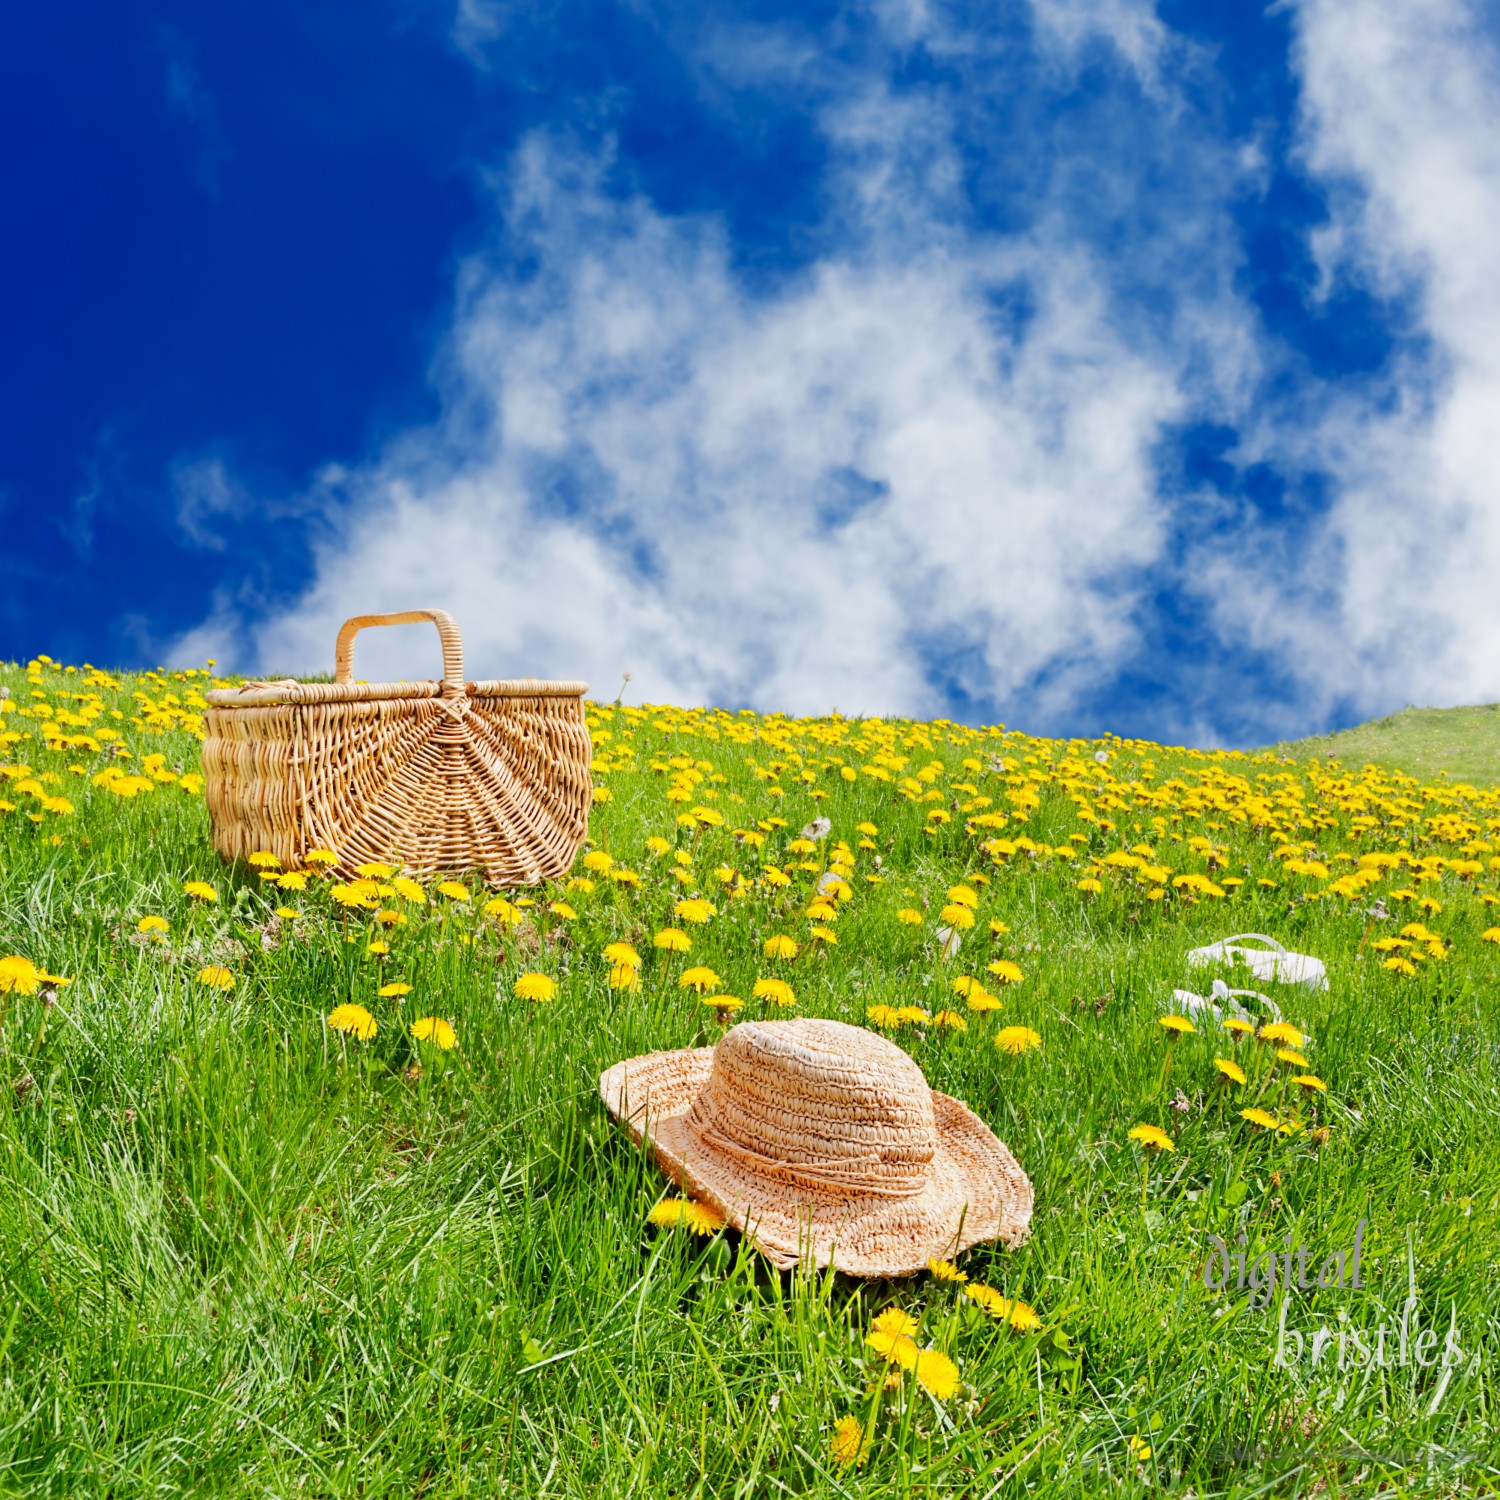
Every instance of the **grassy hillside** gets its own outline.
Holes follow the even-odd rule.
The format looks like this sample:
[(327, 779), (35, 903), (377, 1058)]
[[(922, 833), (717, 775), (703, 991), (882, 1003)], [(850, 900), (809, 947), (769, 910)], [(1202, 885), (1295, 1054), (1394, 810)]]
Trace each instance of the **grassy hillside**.
[[(0, 734), (0, 1492), (30, 1496), (243, 1495), (1036, 1496), (1494, 1493), (1500, 1294), (1495, 1252), (1500, 1194), (1500, 795), (1262, 754), (1171, 752), (1138, 741), (1060, 742), (959, 726), (591, 705), (596, 791), (588, 846), (566, 883), (497, 895), (476, 884), (219, 864), (196, 772), (204, 676), (115, 676), (39, 663), (0, 672), (13, 695)], [(652, 1210), (676, 1191), (600, 1106), (598, 1075), (620, 1058), (714, 1042), (725, 1026), (797, 1013), (879, 1028), (1006, 1140), (1037, 1189), (1029, 1244), (981, 1244), (960, 1258), (969, 1285), (929, 1274), (894, 1282), (775, 1272), (741, 1235), (656, 1227)], [(1161, 1026), (1175, 987), (1209, 988), (1188, 950), (1243, 930), (1265, 932), (1328, 963), (1327, 991), (1263, 984), (1302, 1035), (1241, 1036), (1201, 1014), (1185, 1033)], [(1361, 1283), (1297, 1289), (1262, 1307), (1271, 1255), (1308, 1249), (1315, 1273), (1361, 1238)], [(1245, 1285), (1221, 1285), (1216, 1242), (1246, 1257)], [(870, 1344), (875, 1317), (897, 1308), (911, 1332)], [(1149, 1155), (1137, 1127), (1154, 1126), (1169, 1143)]]
[(1277, 746), (1277, 751), (1301, 759), (1313, 756), (1335, 759), (1354, 768), (1370, 763), (1390, 769), (1399, 769), (1424, 780), (1444, 777), (1453, 782), (1470, 782), (1479, 786), (1500, 786), (1500, 704), (1443, 709), (1409, 707), (1397, 713), (1330, 735), (1313, 737)]

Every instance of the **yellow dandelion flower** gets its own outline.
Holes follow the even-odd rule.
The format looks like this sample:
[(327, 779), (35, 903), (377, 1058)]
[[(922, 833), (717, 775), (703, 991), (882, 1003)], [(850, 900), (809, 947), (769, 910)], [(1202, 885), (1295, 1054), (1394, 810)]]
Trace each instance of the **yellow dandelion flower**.
[(524, 912), (507, 898), (497, 897), (486, 902), (481, 909), (483, 914), (494, 918), (506, 925), (515, 925), (522, 921)]
[(1197, 1028), (1186, 1018), (1174, 1015), (1159, 1017), (1158, 1024), (1169, 1032), (1174, 1034), (1195, 1033)]
[(830, 945), (836, 945), (838, 941), (836, 934), (830, 929), (824, 926), (815, 926), (810, 929), (809, 935), (810, 939)]
[(1254, 1033), (1255, 1029), (1254, 1025), (1237, 1017), (1230, 1017), (1223, 1020), (1222, 1024), (1225, 1030), (1229, 1031), (1237, 1037)]
[(137, 931), (144, 934), (166, 934), (169, 930), (169, 923), (164, 917), (152, 914), (144, 916), (136, 923)]
[(603, 957), (612, 965), (626, 965), (639, 968), (642, 962), (640, 955), (632, 944), (617, 941), (607, 944), (603, 950)]
[(959, 1383), (959, 1371), (957, 1365), (946, 1354), (934, 1349), (919, 1350), (915, 1364), (916, 1378), (929, 1393), (939, 1400), (947, 1400), (955, 1394)]
[(402, 997), (411, 992), (413, 987), (409, 984), (402, 982), (391, 982), (380, 987), (378, 994), (382, 998)]
[(763, 945), (763, 952), (766, 957), (778, 960), (794, 960), (800, 950), (800, 945), (788, 935), (776, 934), (767, 939)]
[(968, 1281), (967, 1275), (952, 1262), (936, 1258), (929, 1258), (927, 1264), (929, 1271), (936, 1280), (961, 1284)]
[(635, 991), (641, 987), (640, 966), (626, 963), (618, 963), (611, 966), (608, 981), (610, 989), (618, 990)]
[(944, 1009), (937, 1012), (932, 1019), (935, 1025), (959, 1031), (966, 1031), (968, 1024), (965, 1018), (960, 1014), (950, 1009)]
[(706, 924), (715, 914), (716, 909), (712, 903), (700, 898), (689, 898), (677, 902), (674, 908), (674, 915), (686, 922), (698, 925)]
[(219, 899), (215, 888), (206, 882), (198, 881), (189, 881), (184, 884), (182, 889), (185, 894), (206, 903), (216, 903)]
[(1241, 1117), (1251, 1123), (1261, 1128), (1272, 1130), (1278, 1129), (1279, 1123), (1273, 1115), (1263, 1109), (1257, 1108), (1247, 1108), (1240, 1111)]
[(321, 848), (316, 848), (304, 854), (301, 862), (316, 869), (328, 869), (337, 865), (339, 857), (334, 851)]
[(1011, 1327), (1020, 1332), (1026, 1332), (1041, 1325), (1041, 1319), (1033, 1308), (1024, 1302), (1013, 1299), (1006, 1318)]
[[(409, 877), (399, 876), (392, 881), (393, 888), (402, 899), (413, 904), (426, 904), (428, 898), (425, 890), (419, 882)], [(490, 914), (489, 909), (495, 902), (489, 902), (483, 909)]]
[(1308, 1067), (1308, 1060), (1299, 1052), (1290, 1048), (1282, 1048), (1277, 1050), (1276, 1057), (1281, 1061), (1295, 1067)]
[(939, 915), (941, 921), (954, 928), (964, 930), (972, 928), (976, 922), (973, 912), (969, 907), (956, 903), (949, 903), (941, 908)]
[(989, 992), (982, 989), (977, 988), (971, 991), (966, 998), (967, 1009), (975, 1013), (983, 1013), (1000, 1009), (1003, 1003), (999, 998)]
[(275, 882), (278, 888), (285, 891), (296, 892), (305, 890), (308, 879), (306, 872), (300, 871), (290, 871), (278, 875)]
[(856, 1416), (846, 1415), (837, 1423), (830, 1441), (831, 1454), (836, 1463), (845, 1468), (864, 1462), (868, 1455), (868, 1444), (863, 1424)]
[(684, 971), (678, 982), (680, 987), (691, 988), (702, 994), (720, 988), (723, 982), (719, 975), (708, 966), (695, 966)]
[(557, 992), (557, 986), (555, 980), (549, 976), (538, 972), (529, 972), (520, 976), (513, 986), (513, 995), (518, 999), (536, 1002), (548, 1002), (554, 999)]
[(384, 956), (389, 954), (390, 950), (389, 945), (382, 941), (377, 941), (368, 942), (366, 949), (367, 954), (378, 956)]
[(997, 1048), (1014, 1056), (1020, 1055), (1027, 1051), (1041, 1046), (1042, 1038), (1035, 1030), (1021, 1025), (1004, 1027), (996, 1034), (995, 1043)]
[(1387, 970), (1409, 976), (1415, 975), (1417, 971), (1416, 966), (1407, 958), (1397, 955), (1393, 955), (1383, 961), (1381, 967)]
[(891, 1338), (910, 1338), (916, 1331), (916, 1319), (897, 1308), (888, 1308), (882, 1313), (878, 1313), (870, 1321), (870, 1334), (881, 1334)]
[(796, 1004), (796, 995), (791, 985), (782, 980), (774, 978), (763, 978), (756, 981), (752, 990), (753, 998), (768, 1000), (781, 1007), (789, 1007)]
[(1326, 1092), (1327, 1087), (1326, 1083), (1315, 1075), (1303, 1074), (1294, 1077), (1292, 1081), (1308, 1092)]
[(1303, 1035), (1295, 1026), (1285, 1022), (1272, 1022), (1261, 1027), (1258, 1037), (1261, 1041), (1273, 1044), (1281, 1044), (1295, 1048), (1301, 1047), (1305, 1039)]
[(691, 950), (691, 940), (685, 932), (676, 928), (665, 928), (655, 934), (652, 945), (658, 949), (671, 952), (686, 952)]
[(431, 1042), (441, 1050), (451, 1050), (456, 1044), (456, 1035), (454, 1027), (447, 1020), (432, 1016), (424, 1016), (413, 1022), (410, 1028), (411, 1035), (418, 1041)]
[(377, 905), (378, 897), (376, 891), (368, 882), (360, 883), (335, 884), (329, 888), (329, 894), (334, 901), (343, 907), (370, 909)]
[(1033, 1309), (1026, 1303), (1006, 1297), (995, 1289), (983, 1284), (971, 1282), (963, 1288), (964, 1292), (986, 1312), (1000, 1321), (1008, 1322), (1015, 1330), (1023, 1332), (1040, 1325), (1040, 1319)]
[(901, 1018), (898, 1009), (886, 1004), (877, 1004), (867, 1008), (866, 1017), (875, 1026), (884, 1030), (893, 1029), (901, 1024)]
[(42, 978), (42, 973), (28, 960), (18, 955), (11, 955), (0, 959), (0, 993), (14, 993), (29, 995), (36, 993)]
[(1131, 1128), (1127, 1133), (1129, 1138), (1137, 1141), (1148, 1151), (1175, 1151), (1175, 1145), (1171, 1137), (1157, 1126), (1144, 1123)]
[(700, 1236), (713, 1235), (725, 1226), (725, 1218), (709, 1205), (692, 1200), (679, 1198), (667, 1198), (657, 1204), (648, 1215), (648, 1222), (658, 1227), (670, 1229), (683, 1229)]
[(280, 869), (282, 863), (278, 857), (272, 853), (265, 851), (257, 851), (248, 856), (248, 863), (254, 867), (272, 870)]
[(1243, 1085), (1246, 1081), (1246, 1076), (1242, 1068), (1236, 1063), (1231, 1060), (1216, 1057), (1213, 1062), (1219, 1073), (1226, 1079), (1238, 1085)]
[(1482, 932), (1480, 940), (1492, 943), (1500, 944), (1500, 927), (1491, 927)]
[(913, 908), (903, 908), (897, 912), (897, 920), (905, 925), (921, 925), (923, 921), (922, 913), (918, 910)]
[(221, 965), (209, 965), (199, 970), (197, 976), (198, 982), (210, 988), (226, 991), (232, 990), (235, 986), (235, 977), (229, 969)]
[(959, 884), (947, 890), (947, 898), (949, 902), (974, 909), (978, 907), (980, 897), (970, 886)]
[(395, 874), (394, 867), (383, 862), (373, 861), (357, 866), (355, 872), (358, 877), (369, 880), (384, 880)]
[(993, 961), (987, 965), (987, 971), (995, 975), (1003, 984), (1018, 984), (1023, 981), (1024, 975), (1019, 965), (1009, 960), (1001, 959)]
[(275, 909), (275, 915), (280, 919), (284, 921), (292, 921), (299, 920), (302, 914), (296, 910), (282, 906)]
[(701, 1004), (715, 1010), (722, 1016), (726, 1015), (743, 1007), (743, 1000), (728, 994), (719, 994), (702, 999)]
[(987, 1312), (1002, 1319), (1008, 1315), (1009, 1300), (996, 1290), (984, 1284), (969, 1282), (963, 1289), (964, 1293)]
[(925, 1010), (913, 1005), (901, 1006), (897, 1013), (899, 1022), (924, 1026), (928, 1024), (931, 1018)]
[(331, 1028), (354, 1036), (357, 1040), (366, 1041), (374, 1037), (378, 1030), (378, 1024), (366, 1008), (355, 1003), (346, 1003), (336, 1007), (326, 1018), (327, 1025)]

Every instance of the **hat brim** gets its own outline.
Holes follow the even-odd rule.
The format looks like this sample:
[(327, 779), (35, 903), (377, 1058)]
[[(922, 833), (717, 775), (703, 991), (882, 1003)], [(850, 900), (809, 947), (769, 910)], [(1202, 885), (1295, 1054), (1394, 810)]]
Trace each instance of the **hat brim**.
[(1034, 1201), (1033, 1185), (1005, 1144), (961, 1101), (932, 1091), (937, 1143), (922, 1191), (899, 1199), (832, 1192), (746, 1164), (699, 1139), (686, 1118), (710, 1074), (714, 1049), (706, 1047), (648, 1054), (613, 1065), (600, 1077), (600, 1094), (610, 1113), (627, 1125), (634, 1140), (647, 1140), (662, 1170), (686, 1190), (717, 1209), (733, 1227), (753, 1236), (758, 1247), (780, 1269), (810, 1264), (861, 1277), (903, 1277), (926, 1270), (930, 1258), (950, 1258), (982, 1240), (998, 1239), (1014, 1247), (1026, 1240)]

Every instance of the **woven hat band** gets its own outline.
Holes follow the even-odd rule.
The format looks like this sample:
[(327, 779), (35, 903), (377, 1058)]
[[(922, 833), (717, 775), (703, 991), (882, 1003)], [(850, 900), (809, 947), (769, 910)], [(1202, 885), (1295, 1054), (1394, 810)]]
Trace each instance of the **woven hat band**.
[(898, 1199), (919, 1197), (927, 1186), (925, 1174), (894, 1181), (890, 1177), (877, 1175), (881, 1165), (880, 1158), (875, 1154), (862, 1158), (827, 1158), (820, 1161), (800, 1161), (793, 1163), (764, 1155), (721, 1134), (711, 1127), (692, 1122), (697, 1136), (706, 1145), (765, 1175), (791, 1183), (817, 1188), (836, 1195)]

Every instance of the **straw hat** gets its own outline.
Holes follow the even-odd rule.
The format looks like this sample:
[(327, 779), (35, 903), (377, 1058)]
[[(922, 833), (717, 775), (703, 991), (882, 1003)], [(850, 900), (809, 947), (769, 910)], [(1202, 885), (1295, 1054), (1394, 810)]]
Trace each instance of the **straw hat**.
[(1013, 1246), (1024, 1241), (1033, 1205), (1033, 1186), (1006, 1146), (961, 1102), (930, 1090), (920, 1068), (903, 1050), (869, 1030), (830, 1020), (801, 1018), (735, 1025), (712, 1047), (649, 1054), (618, 1063), (600, 1077), (600, 1094), (614, 1117), (624, 1120), (637, 1142), (647, 1137), (664, 1172), (750, 1234), (773, 1263), (786, 1269), (806, 1260), (860, 1277), (917, 1274), (931, 1257), (949, 1257), (977, 1242), (998, 1237)]

